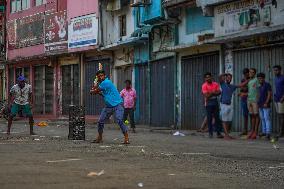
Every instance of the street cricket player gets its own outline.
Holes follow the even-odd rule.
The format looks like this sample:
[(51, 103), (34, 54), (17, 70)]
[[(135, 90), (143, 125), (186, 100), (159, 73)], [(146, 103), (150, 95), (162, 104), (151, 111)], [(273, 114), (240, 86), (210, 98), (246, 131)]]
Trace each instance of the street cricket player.
[(128, 127), (124, 125), (123, 120), (124, 111), (123, 104), (122, 106), (123, 101), (117, 89), (111, 81), (106, 76), (105, 71), (101, 70), (98, 70), (96, 74), (96, 78), (97, 82), (95, 82), (93, 87), (90, 92), (92, 94), (98, 94), (103, 96), (106, 106), (102, 111), (98, 122), (98, 134), (97, 138), (92, 142), (95, 143), (101, 143), (103, 138), (102, 134), (103, 136), (104, 123), (111, 115), (115, 113), (115, 116), (118, 123), (124, 135), (124, 140), (123, 144), (129, 144), (128, 129)]
[(10, 132), (13, 118), (16, 116), (20, 109), (21, 110), (22, 110), (25, 115), (30, 118), (29, 119), (30, 131), (30, 135), (36, 135), (33, 131), (33, 126), (34, 122), (32, 113), (30, 105), (32, 104), (32, 89), (31, 85), (27, 84), (25, 81), (25, 77), (21, 76), (20, 75), (17, 79), (17, 84), (12, 87), (10, 91), (9, 98), (8, 103), (9, 101), (9, 107), (11, 107), (11, 112), (8, 121), (7, 135), (10, 135)]

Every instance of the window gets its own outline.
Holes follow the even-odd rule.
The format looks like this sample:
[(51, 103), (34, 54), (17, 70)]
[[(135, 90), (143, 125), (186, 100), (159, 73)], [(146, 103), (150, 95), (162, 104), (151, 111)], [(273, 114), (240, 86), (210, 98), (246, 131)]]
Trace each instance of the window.
[(13, 13), (23, 10), (30, 8), (30, 0), (11, 0), (11, 13)]
[(119, 25), (120, 33), (120, 37), (125, 36), (126, 36), (126, 15), (121, 15), (123, 16), (119, 16)]
[(207, 17), (203, 16), (203, 14), (202, 9), (198, 8), (187, 8), (186, 11), (186, 34), (190, 34), (197, 33), (208, 30), (213, 29), (212, 22), (213, 24), (213, 20), (212, 17)]
[(35, 5), (38, 6), (46, 3), (46, 0), (35, 0)]

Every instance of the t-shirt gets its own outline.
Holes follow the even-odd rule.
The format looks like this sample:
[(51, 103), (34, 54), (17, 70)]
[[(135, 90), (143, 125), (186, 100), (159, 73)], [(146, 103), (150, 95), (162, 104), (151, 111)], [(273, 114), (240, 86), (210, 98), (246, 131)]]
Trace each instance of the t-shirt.
[(134, 108), (135, 105), (136, 93), (135, 89), (131, 88), (128, 91), (126, 88), (122, 90), (120, 94), (123, 99), (124, 103), (124, 108)]
[(107, 107), (114, 107), (122, 103), (122, 99), (120, 95), (120, 94), (117, 89), (111, 81), (107, 78), (102, 82), (100, 83), (99, 88), (102, 91), (102, 95), (104, 98), (105, 103)]
[(257, 87), (259, 86), (259, 82), (258, 82), (257, 78), (253, 78), (255, 79), (250, 80), (248, 84), (248, 102), (257, 102)]
[[(243, 86), (245, 87), (241, 87), (240, 92), (243, 93), (248, 93), (248, 85)], [(247, 96), (242, 96), (241, 99), (241, 101), (246, 102), (247, 102)], [(248, 80), (244, 78), (244, 79), (241, 80), (241, 84), (242, 83), (246, 81)]]
[(235, 85), (229, 84), (224, 82), (224, 83), (221, 84), (221, 99), (220, 101), (222, 104), (226, 104), (230, 105), (231, 103), (232, 98), (233, 94), (237, 88), (237, 86)]
[[(220, 91), (220, 87), (218, 83), (214, 82), (210, 83), (206, 82), (202, 85), (202, 92), (203, 94), (215, 92), (216, 91)], [(217, 97), (216, 96), (212, 96), (214, 97), (210, 97), (210, 98), (206, 100), (205, 98), (205, 106), (209, 105), (213, 104), (211, 105), (216, 105), (217, 101)]]
[(16, 85), (15, 85), (10, 89), (10, 93), (15, 97), (14, 102), (15, 103), (21, 105), (25, 105), (29, 104), (29, 94), (33, 93), (32, 92), (32, 90), (31, 85), (27, 84), (25, 84), (25, 86), (21, 89), (17, 83)]
[(284, 75), (282, 75), (280, 76), (275, 78), (275, 91), (274, 98), (275, 102), (280, 102), (281, 99), (284, 95)]
[(258, 104), (260, 108), (264, 108), (263, 107), (266, 101), (268, 94), (269, 91), (272, 91), (271, 85), (269, 83), (265, 82), (264, 84), (259, 86), (258, 89), (259, 96), (258, 100)]

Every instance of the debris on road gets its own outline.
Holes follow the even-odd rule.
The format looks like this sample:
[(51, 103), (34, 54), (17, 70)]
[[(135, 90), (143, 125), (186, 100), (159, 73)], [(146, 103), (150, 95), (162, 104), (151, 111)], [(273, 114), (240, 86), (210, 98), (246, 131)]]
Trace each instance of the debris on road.
[(272, 140), (271, 138), (271, 142), (273, 146), (273, 147), (275, 150), (279, 150), (280, 149), (278, 145), (276, 143), (276, 139), (274, 137)]
[(144, 149), (140, 150), (143, 152), (141, 153), (145, 153), (145, 150)]
[(83, 159), (65, 159), (63, 160), (58, 160), (50, 161), (46, 161), (46, 163), (55, 163), (62, 162), (75, 161), (79, 161)]
[(186, 135), (178, 131), (177, 131), (172, 135), (175, 136), (184, 136)]
[(43, 122), (45, 121), (34, 124), (39, 127), (44, 127), (48, 126), (47, 122)]
[(138, 187), (142, 188), (144, 186), (143, 183), (138, 183)]
[(33, 139), (36, 141), (40, 141), (41, 140), (37, 138)]
[(278, 147), (280, 146), (278, 146), (275, 144), (273, 144), (273, 148), (277, 150), (281, 149)]
[(177, 174), (167, 174), (170, 176), (175, 176)]
[(106, 171), (102, 170), (99, 172), (91, 172), (86, 176), (91, 177), (96, 176), (100, 176), (106, 173), (104, 172)]

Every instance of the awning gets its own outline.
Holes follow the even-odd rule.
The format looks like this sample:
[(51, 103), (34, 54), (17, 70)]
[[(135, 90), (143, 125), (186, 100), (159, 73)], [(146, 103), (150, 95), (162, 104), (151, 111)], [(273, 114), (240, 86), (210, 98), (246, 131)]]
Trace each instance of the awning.
[(197, 6), (205, 7), (210, 6), (216, 6), (221, 4), (228, 3), (236, 0), (196, 0)]
[(144, 26), (134, 31), (131, 35), (131, 37), (135, 37), (144, 36), (148, 35), (152, 30), (152, 28), (156, 25), (152, 25), (150, 26)]
[(126, 47), (133, 46), (138, 44), (143, 43), (148, 40), (148, 36), (142, 36), (140, 37), (131, 37), (125, 40), (116, 42), (112, 44), (108, 45), (105, 46), (100, 48), (100, 50), (116, 50), (122, 47)]
[(191, 6), (196, 5), (196, 1), (194, 0), (164, 0), (163, 2), (163, 6), (169, 8), (171, 7), (176, 8), (183, 6)]

